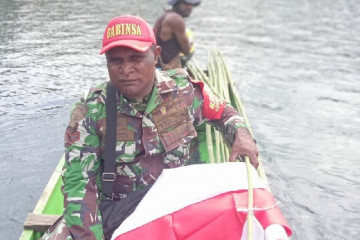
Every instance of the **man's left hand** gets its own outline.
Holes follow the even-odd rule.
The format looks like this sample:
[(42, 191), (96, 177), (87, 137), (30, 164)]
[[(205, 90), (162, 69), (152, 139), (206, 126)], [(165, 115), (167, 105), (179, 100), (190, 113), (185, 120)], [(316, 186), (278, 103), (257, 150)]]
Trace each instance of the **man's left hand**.
[(259, 153), (257, 149), (257, 147), (250, 133), (246, 128), (242, 127), (241, 127), (236, 130), (236, 131), (231, 153), (229, 160), (230, 162), (234, 162), (239, 155), (241, 156), (245, 155), (248, 156), (250, 161), (253, 166), (257, 169), (259, 164), (258, 157)]

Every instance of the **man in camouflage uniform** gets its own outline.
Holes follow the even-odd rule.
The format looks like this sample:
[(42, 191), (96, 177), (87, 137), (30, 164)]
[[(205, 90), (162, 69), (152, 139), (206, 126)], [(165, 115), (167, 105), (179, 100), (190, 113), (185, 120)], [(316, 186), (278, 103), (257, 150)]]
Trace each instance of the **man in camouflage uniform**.
[[(138, 17), (123, 16), (111, 19), (105, 31), (101, 53), (106, 53), (107, 64), (110, 80), (117, 90), (116, 178), (114, 184), (115, 199), (122, 199), (129, 193), (154, 182), (164, 168), (182, 167), (189, 159), (189, 149), (191, 140), (197, 136), (194, 126), (206, 122), (216, 127), (232, 147), (232, 152), (229, 160), (233, 162), (238, 155), (247, 155), (256, 168), (258, 164), (256, 146), (244, 123), (243, 119), (235, 109), (211, 94), (203, 83), (191, 80), (184, 69), (177, 69), (161, 72), (154, 67), (161, 50), (157, 45), (152, 29), (145, 21)], [(98, 207), (100, 200), (107, 197), (102, 193), (101, 179), (104, 156), (104, 146), (106, 127), (105, 101), (106, 97), (106, 82), (93, 88), (75, 105), (65, 134), (66, 158), (63, 174), (64, 184), (62, 190), (65, 198), (63, 218), (44, 235), (43, 239), (103, 239), (102, 217)]]

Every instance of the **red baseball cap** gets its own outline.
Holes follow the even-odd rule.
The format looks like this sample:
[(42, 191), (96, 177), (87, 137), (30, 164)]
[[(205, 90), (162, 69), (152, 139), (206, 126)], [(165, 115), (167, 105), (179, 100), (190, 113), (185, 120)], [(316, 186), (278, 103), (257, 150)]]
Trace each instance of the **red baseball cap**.
[(103, 36), (102, 47), (100, 54), (102, 54), (115, 47), (121, 46), (128, 47), (141, 52), (145, 52), (149, 49), (152, 44), (156, 45), (156, 39), (153, 30), (149, 24), (143, 19), (139, 17), (135, 16), (128, 15), (124, 15), (119, 17), (113, 18), (108, 24)]

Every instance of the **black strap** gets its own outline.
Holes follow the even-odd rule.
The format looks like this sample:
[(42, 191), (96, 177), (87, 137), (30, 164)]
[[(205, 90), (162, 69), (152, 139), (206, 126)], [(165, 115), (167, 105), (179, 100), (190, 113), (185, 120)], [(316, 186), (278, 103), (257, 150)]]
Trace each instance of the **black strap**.
[(117, 118), (116, 95), (116, 89), (109, 80), (106, 89), (106, 97), (105, 101), (106, 111), (106, 124), (105, 147), (105, 156), (104, 167), (102, 177), (102, 192), (108, 194), (113, 193), (113, 188), (115, 177), (115, 163), (116, 141), (116, 134)]

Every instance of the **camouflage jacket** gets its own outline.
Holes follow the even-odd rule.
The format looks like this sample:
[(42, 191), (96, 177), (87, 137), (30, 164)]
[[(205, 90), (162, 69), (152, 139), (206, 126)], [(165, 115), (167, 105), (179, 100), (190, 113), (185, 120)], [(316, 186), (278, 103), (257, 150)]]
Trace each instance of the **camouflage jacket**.
[[(156, 70), (155, 77), (156, 81), (144, 112), (135, 109), (131, 103), (118, 92), (117, 97), (117, 131), (116, 154), (116, 179), (114, 185), (114, 192), (121, 198), (131, 191), (138, 189), (155, 181), (163, 169), (183, 166), (189, 158), (189, 148), (191, 140), (197, 136), (194, 126), (206, 122), (218, 128), (230, 145), (233, 140), (236, 128), (244, 126), (243, 119), (235, 109), (226, 103), (220, 115), (215, 120), (209, 112), (205, 114), (205, 110), (214, 109), (216, 113), (219, 101), (209, 93), (210, 98), (204, 99), (204, 93), (206, 86), (202, 91), (202, 85), (192, 83), (184, 70), (177, 69), (164, 72)], [(74, 239), (102, 239), (103, 233), (100, 214), (98, 204), (101, 198), (101, 181), (102, 165), (104, 157), (104, 137), (106, 126), (105, 100), (106, 96), (106, 82), (89, 91), (74, 107), (71, 114), (71, 119), (65, 134), (66, 159), (63, 174), (64, 216), (67, 225)]]

